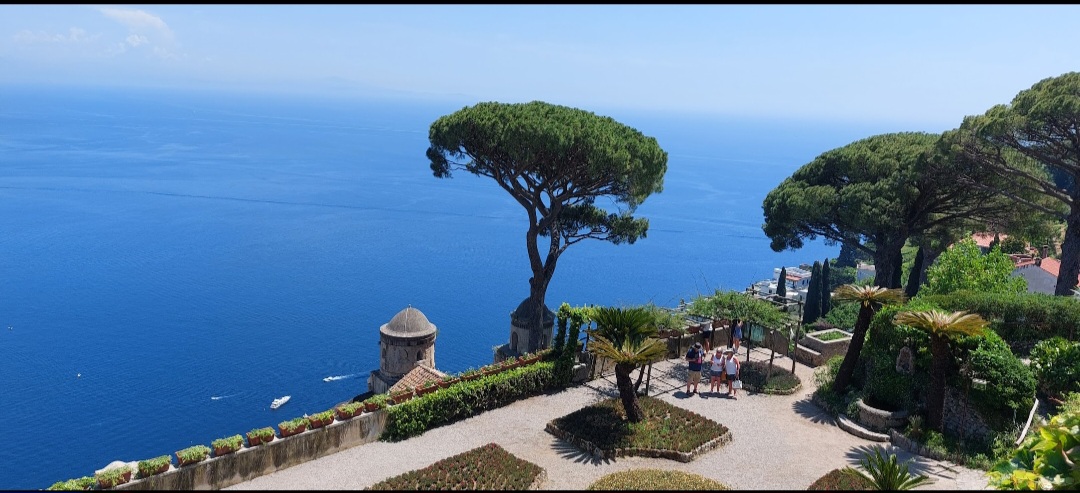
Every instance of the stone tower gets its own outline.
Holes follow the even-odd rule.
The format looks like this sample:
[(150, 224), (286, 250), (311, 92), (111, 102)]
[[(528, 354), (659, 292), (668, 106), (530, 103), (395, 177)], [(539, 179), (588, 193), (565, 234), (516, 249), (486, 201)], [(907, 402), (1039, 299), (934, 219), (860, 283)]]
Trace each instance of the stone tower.
[(386, 391), (414, 368), (421, 365), (431, 368), (435, 368), (434, 345), (437, 333), (436, 326), (430, 322), (422, 312), (410, 305), (396, 314), (390, 321), (380, 327), (380, 368), (372, 372), (368, 381), (368, 389), (378, 394)]
[(497, 362), (507, 358), (541, 350), (550, 347), (552, 342), (555, 314), (545, 306), (543, 310), (542, 324), (539, 330), (534, 327), (529, 327), (528, 321), (533, 319), (532, 315), (535, 310), (535, 305), (526, 297), (510, 315), (511, 320), (510, 329), (510, 339), (508, 343), (497, 348), (494, 360)]

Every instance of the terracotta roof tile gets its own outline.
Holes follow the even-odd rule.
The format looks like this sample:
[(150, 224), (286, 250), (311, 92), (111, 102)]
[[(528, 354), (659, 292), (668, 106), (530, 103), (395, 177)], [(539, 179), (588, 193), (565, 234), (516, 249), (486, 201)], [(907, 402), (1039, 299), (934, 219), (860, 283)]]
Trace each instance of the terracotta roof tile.
[(429, 380), (438, 381), (447, 374), (433, 368), (423, 365), (419, 365), (407, 373), (396, 383), (388, 391), (392, 393), (407, 389), (409, 387), (417, 388), (421, 386)]

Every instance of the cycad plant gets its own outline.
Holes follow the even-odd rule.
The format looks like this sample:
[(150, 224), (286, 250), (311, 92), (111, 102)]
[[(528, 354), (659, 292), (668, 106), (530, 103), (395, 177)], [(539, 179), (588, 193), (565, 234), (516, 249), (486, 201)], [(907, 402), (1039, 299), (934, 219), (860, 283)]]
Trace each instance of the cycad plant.
[(933, 481), (927, 476), (910, 474), (909, 462), (898, 463), (896, 455), (889, 453), (885, 453), (882, 447), (878, 446), (873, 448), (873, 453), (865, 453), (859, 464), (864, 471), (846, 467), (845, 472), (862, 475), (868, 479), (875, 490), (889, 491), (908, 490)]
[(636, 367), (661, 359), (666, 353), (666, 343), (654, 337), (657, 331), (653, 324), (654, 318), (647, 309), (639, 307), (628, 308), (598, 307), (591, 316), (598, 326), (591, 335), (594, 341), (589, 344), (588, 350), (597, 356), (607, 358), (614, 362), (617, 388), (629, 422), (636, 423), (644, 420), (644, 414), (638, 402), (636, 391), (630, 375)]
[(903, 291), (899, 289), (887, 289), (876, 286), (862, 286), (851, 284), (847, 284), (837, 288), (832, 299), (836, 302), (856, 302), (860, 304), (860, 308), (847, 351), (833, 384), (833, 390), (837, 395), (842, 395), (849, 383), (856, 367), (873, 316), (884, 304), (899, 303), (904, 301)]
[(946, 379), (951, 365), (951, 353), (949, 347), (949, 340), (957, 337), (981, 334), (989, 323), (980, 316), (962, 311), (948, 313), (937, 310), (928, 310), (924, 311), (907, 311), (898, 313), (894, 322), (927, 331), (930, 335), (931, 363), (931, 383), (927, 398), (927, 425), (933, 429), (942, 432)]

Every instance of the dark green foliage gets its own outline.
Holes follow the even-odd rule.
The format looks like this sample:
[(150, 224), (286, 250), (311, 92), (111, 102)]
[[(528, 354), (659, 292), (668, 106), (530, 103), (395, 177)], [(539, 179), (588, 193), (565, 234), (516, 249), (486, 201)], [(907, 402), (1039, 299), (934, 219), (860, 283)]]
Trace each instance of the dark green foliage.
[(1028, 199), (1023, 202), (1041, 204), (1040, 210), (1066, 223), (1061, 262), (1055, 294), (1061, 296), (1069, 296), (1080, 272), (1080, 200), (1080, 191), (1069, 178), (1080, 176), (1080, 102), (1080, 72), (1069, 72), (1059, 76), (1046, 78), (1017, 94), (1009, 104), (995, 105), (982, 115), (966, 117), (957, 132), (962, 136), (956, 146), (962, 150), (966, 158), (978, 164), (980, 168), (1009, 177), (1013, 188), (1021, 188), (1038, 193), (1041, 200)]
[[(873, 256), (876, 273), (875, 282), (879, 287), (900, 288), (903, 247), (910, 237), (934, 228), (978, 218), (984, 220), (1017, 214), (1017, 207), (997, 191), (991, 192), (954, 179), (956, 171), (969, 165), (937, 145), (941, 135), (912, 132), (904, 132), (872, 136), (824, 153), (800, 168), (767, 195), (763, 203), (764, 231), (771, 241), (770, 246), (774, 251), (802, 248), (805, 241), (821, 237), (847, 245), (859, 245)], [(995, 180), (993, 173), (983, 173), (972, 177), (981, 183)], [(852, 265), (846, 257), (840, 265)]]
[(1001, 251), (1007, 254), (1012, 254), (1025, 253), (1026, 243), (1024, 240), (1016, 236), (1009, 236), (1001, 241), (1000, 245)]
[(1040, 389), (1047, 394), (1060, 399), (1070, 392), (1080, 392), (1080, 343), (1067, 341), (1060, 337), (1053, 337), (1036, 344), (1031, 352), (1031, 365)]
[(836, 305), (830, 309), (829, 313), (825, 317), (825, 321), (831, 325), (845, 330), (851, 332), (855, 325), (860, 308), (859, 303), (842, 303)]
[(777, 297), (784, 298), (787, 296), (787, 281), (786, 279), (787, 275), (786, 271), (786, 267), (782, 267), (779, 275), (777, 284), (776, 293)]
[(656, 398), (645, 396), (638, 400), (646, 418), (641, 422), (634, 424), (627, 422), (621, 399), (614, 398), (602, 401), (553, 420), (553, 424), (561, 430), (581, 439), (587, 440), (601, 449), (608, 451), (627, 448), (644, 448), (690, 452), (709, 441), (723, 436), (729, 430), (724, 426), (695, 413), (673, 405)]
[(518, 400), (536, 395), (561, 386), (554, 376), (554, 362), (541, 361), (534, 364), (520, 367), (468, 381), (462, 381), (449, 387), (407, 401), (401, 404), (389, 407), (386, 428), (379, 438), (384, 441), (398, 441), (421, 434), (428, 429), (449, 424), (485, 411), (497, 408)]
[[(748, 361), (741, 364), (740, 377), (744, 384), (750, 385), (758, 389), (766, 391), (786, 391), (794, 388), (801, 384), (801, 380), (798, 376), (791, 373), (790, 371), (779, 366), (773, 365), (771, 375), (768, 374), (768, 363), (763, 361)], [(769, 378), (766, 382), (767, 374)]]
[(821, 272), (821, 280), (818, 286), (820, 297), (820, 304), (819, 317), (826, 317), (831, 308), (831, 290), (829, 288), (831, 280), (830, 277), (830, 263), (827, 257), (821, 265), (820, 274)]
[(812, 268), (811, 275), (811, 279), (809, 284), (804, 307), (802, 324), (811, 324), (817, 320), (820, 316), (821, 306), (820, 302), (821, 292), (821, 262), (815, 261)]
[(439, 461), (425, 468), (405, 473), (379, 482), (366, 489), (371, 490), (434, 490), (438, 491), (461, 490), (525, 490), (530, 488), (543, 471), (538, 465), (518, 458), (496, 444), (492, 443)]
[(850, 491), (873, 490), (873, 486), (870, 480), (850, 467), (840, 469), (834, 469), (811, 484), (806, 490), (827, 491)]
[(874, 446), (871, 453), (865, 453), (859, 464), (870, 480), (874, 490), (890, 491), (907, 490), (932, 481), (928, 476), (909, 473), (908, 461), (902, 464), (898, 462), (896, 455), (885, 452), (881, 446)]
[(562, 350), (566, 342), (567, 326), (569, 317), (563, 316), (560, 314), (557, 318), (558, 329), (554, 338), (552, 349), (555, 354), (562, 354)]
[(1070, 297), (1053, 296), (1037, 293), (986, 293), (966, 291), (958, 291), (946, 295), (924, 296), (926, 301), (951, 311), (966, 310), (980, 315), (991, 323), (990, 328), (997, 333), (1019, 353), (1024, 354), (1037, 341), (1056, 336), (1075, 341), (1080, 334), (1080, 301)]
[[(637, 207), (652, 194), (662, 192), (668, 157), (655, 139), (612, 119), (579, 109), (535, 101), (527, 103), (482, 102), (441, 117), (430, 125), (427, 154), (434, 177), (447, 179), (457, 170), (492, 179), (524, 208), (529, 219), (526, 231), (527, 255), (532, 276), (529, 280), (529, 306), (535, 306), (528, 323), (541, 324), (547, 288), (553, 276), (558, 259), (568, 246), (586, 239), (631, 244), (647, 235), (648, 219), (633, 216)], [(611, 212), (598, 204), (609, 205)]]
[[(957, 351), (960, 355), (961, 361), (969, 361), (974, 376), (988, 381), (985, 389), (971, 389), (969, 396), (977, 411), (994, 430), (1011, 430), (1016, 424), (1012, 419), (1024, 420), (1033, 403), (1036, 381), (1031, 369), (1013, 354), (1007, 343), (993, 332), (988, 332), (983, 336), (966, 337), (957, 342)], [(961, 380), (963, 376), (956, 374), (950, 384), (959, 389), (963, 389), (970, 384)]]
[[(931, 361), (929, 335), (922, 330), (895, 324), (894, 319), (898, 312), (933, 308), (924, 302), (914, 301), (902, 306), (885, 306), (874, 316), (860, 360), (865, 362), (865, 377), (864, 390), (868, 403), (887, 409), (904, 409), (914, 414), (929, 388), (929, 376)], [(896, 371), (896, 362), (902, 347), (907, 347), (912, 355), (914, 371), (911, 375)]]
[(78, 491), (91, 489), (98, 484), (96, 478), (89, 476), (85, 476), (80, 478), (71, 479), (64, 481), (57, 482), (47, 488), (50, 491)]

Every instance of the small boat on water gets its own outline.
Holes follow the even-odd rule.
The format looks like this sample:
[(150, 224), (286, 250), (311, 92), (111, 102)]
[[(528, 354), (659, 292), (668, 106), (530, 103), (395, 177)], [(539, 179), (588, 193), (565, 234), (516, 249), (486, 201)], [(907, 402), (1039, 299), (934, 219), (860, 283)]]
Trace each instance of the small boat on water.
[(291, 397), (290, 395), (286, 395), (286, 396), (279, 398), (273, 400), (270, 409), (276, 409), (287, 402)]

